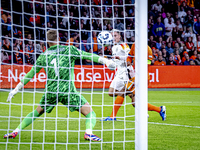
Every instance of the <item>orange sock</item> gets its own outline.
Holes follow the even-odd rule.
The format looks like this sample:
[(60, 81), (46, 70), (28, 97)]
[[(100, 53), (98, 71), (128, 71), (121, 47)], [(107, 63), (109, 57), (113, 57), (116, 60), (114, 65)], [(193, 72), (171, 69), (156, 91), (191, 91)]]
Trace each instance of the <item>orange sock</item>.
[(155, 106), (148, 103), (148, 111), (155, 111), (159, 113), (160, 113), (161, 109), (160, 107)]
[(115, 118), (119, 109), (123, 103), (124, 99), (124, 97), (118, 96), (117, 97), (114, 104), (113, 109), (113, 110), (110, 116), (111, 118)]

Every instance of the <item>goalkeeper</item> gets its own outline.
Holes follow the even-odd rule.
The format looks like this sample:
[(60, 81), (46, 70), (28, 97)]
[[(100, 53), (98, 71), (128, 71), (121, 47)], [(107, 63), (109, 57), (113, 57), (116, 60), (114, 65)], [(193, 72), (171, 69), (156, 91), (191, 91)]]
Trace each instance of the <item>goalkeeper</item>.
[(11, 101), (12, 97), (25, 85), (32, 79), (35, 74), (39, 72), (44, 67), (47, 77), (47, 82), (45, 87), (45, 93), (42, 97), (37, 108), (32, 112), (28, 114), (15, 130), (11, 133), (5, 134), (3, 138), (15, 138), (21, 131), (32, 123), (35, 119), (39, 117), (45, 112), (50, 113), (57, 104), (59, 102), (68, 107), (71, 112), (75, 111), (79, 111), (81, 113), (87, 118), (85, 123), (86, 125), (86, 131), (83, 139), (94, 141), (101, 141), (102, 139), (92, 133), (92, 131), (96, 123), (96, 115), (87, 101), (84, 97), (77, 92), (74, 83), (74, 68), (75, 60), (80, 59), (87, 59), (98, 63), (107, 64), (108, 68), (112, 68), (112, 64), (114, 66), (113, 61), (99, 56), (94, 54), (78, 50), (75, 46), (65, 46), (57, 45), (58, 41), (58, 35), (56, 30), (49, 30), (47, 33), (47, 37), (48, 43), (50, 48), (39, 56), (35, 64), (32, 68), (21, 81), (11, 93), (10, 91), (7, 101)]

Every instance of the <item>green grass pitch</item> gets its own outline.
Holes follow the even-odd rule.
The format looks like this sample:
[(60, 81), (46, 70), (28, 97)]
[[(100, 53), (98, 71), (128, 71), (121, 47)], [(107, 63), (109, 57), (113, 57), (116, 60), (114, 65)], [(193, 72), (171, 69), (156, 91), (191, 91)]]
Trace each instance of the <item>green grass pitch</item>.
[[(103, 138), (103, 142), (93, 142), (85, 141), (83, 137), (85, 129), (85, 117), (81, 115), (80, 123), (78, 120), (79, 114), (78, 112), (69, 112), (67, 108), (60, 103), (50, 114), (46, 114), (46, 118), (44, 120), (44, 115), (34, 121), (35, 122), (20, 133), (15, 139), (3, 139), (3, 135), (11, 131), (17, 127), (21, 119), (36, 108), (41, 97), (43, 94), (38, 92), (35, 94), (29, 92), (19, 93), (12, 100), (13, 104), (9, 105), (6, 101), (9, 92), (0, 92), (0, 150), (8, 149), (9, 150), (29, 150), (27, 149), (39, 150), (43, 149), (48, 150), (58, 149), (59, 150), (75, 150), (77, 149), (82, 150), (89, 149), (100, 150), (101, 148), (107, 150), (113, 149), (118, 150), (124, 149), (129, 150), (135, 148), (134, 138), (135, 134), (134, 128), (135, 124), (134, 121), (135, 119), (133, 115), (135, 110), (130, 103), (131, 101), (128, 96), (125, 103), (120, 109), (117, 116), (119, 117), (128, 116), (124, 119), (122, 118), (118, 118), (119, 121), (111, 122), (103, 122), (99, 121), (102, 116), (105, 117), (109, 116), (112, 110), (113, 99), (106, 94), (102, 94), (102, 91), (94, 91), (94, 94), (84, 91), (84, 97), (93, 105), (93, 109), (96, 113), (97, 117), (97, 122), (94, 130), (100, 130), (98, 131), (94, 131), (95, 134)], [(165, 105), (167, 109), (167, 121), (162, 121), (158, 113), (154, 112), (148, 112), (149, 116), (148, 122), (148, 150), (196, 150), (200, 149), (200, 91), (149, 91), (148, 95), (149, 99), (148, 98), (149, 103), (158, 106)]]

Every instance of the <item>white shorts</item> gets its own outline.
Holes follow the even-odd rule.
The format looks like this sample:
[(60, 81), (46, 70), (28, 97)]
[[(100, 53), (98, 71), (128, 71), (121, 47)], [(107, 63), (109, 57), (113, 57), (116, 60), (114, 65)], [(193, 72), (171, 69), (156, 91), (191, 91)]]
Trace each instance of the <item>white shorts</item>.
[(116, 90), (121, 91), (129, 79), (127, 73), (122, 73), (124, 74), (117, 75), (115, 76), (110, 85), (110, 87), (114, 88)]

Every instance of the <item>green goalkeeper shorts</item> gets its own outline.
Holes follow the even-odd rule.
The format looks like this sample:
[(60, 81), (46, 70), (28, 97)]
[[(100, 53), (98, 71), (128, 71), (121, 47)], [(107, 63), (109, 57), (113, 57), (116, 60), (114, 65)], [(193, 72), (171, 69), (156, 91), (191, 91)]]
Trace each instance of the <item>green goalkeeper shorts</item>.
[(59, 94), (47, 93), (43, 94), (43, 95), (39, 103), (41, 107), (46, 111), (44, 112), (50, 113), (56, 105), (60, 102), (67, 107), (68, 107), (68, 109), (72, 112), (76, 110), (79, 110), (86, 102), (87, 104), (87, 101), (80, 93), (76, 92), (77, 93), (65, 94)]

